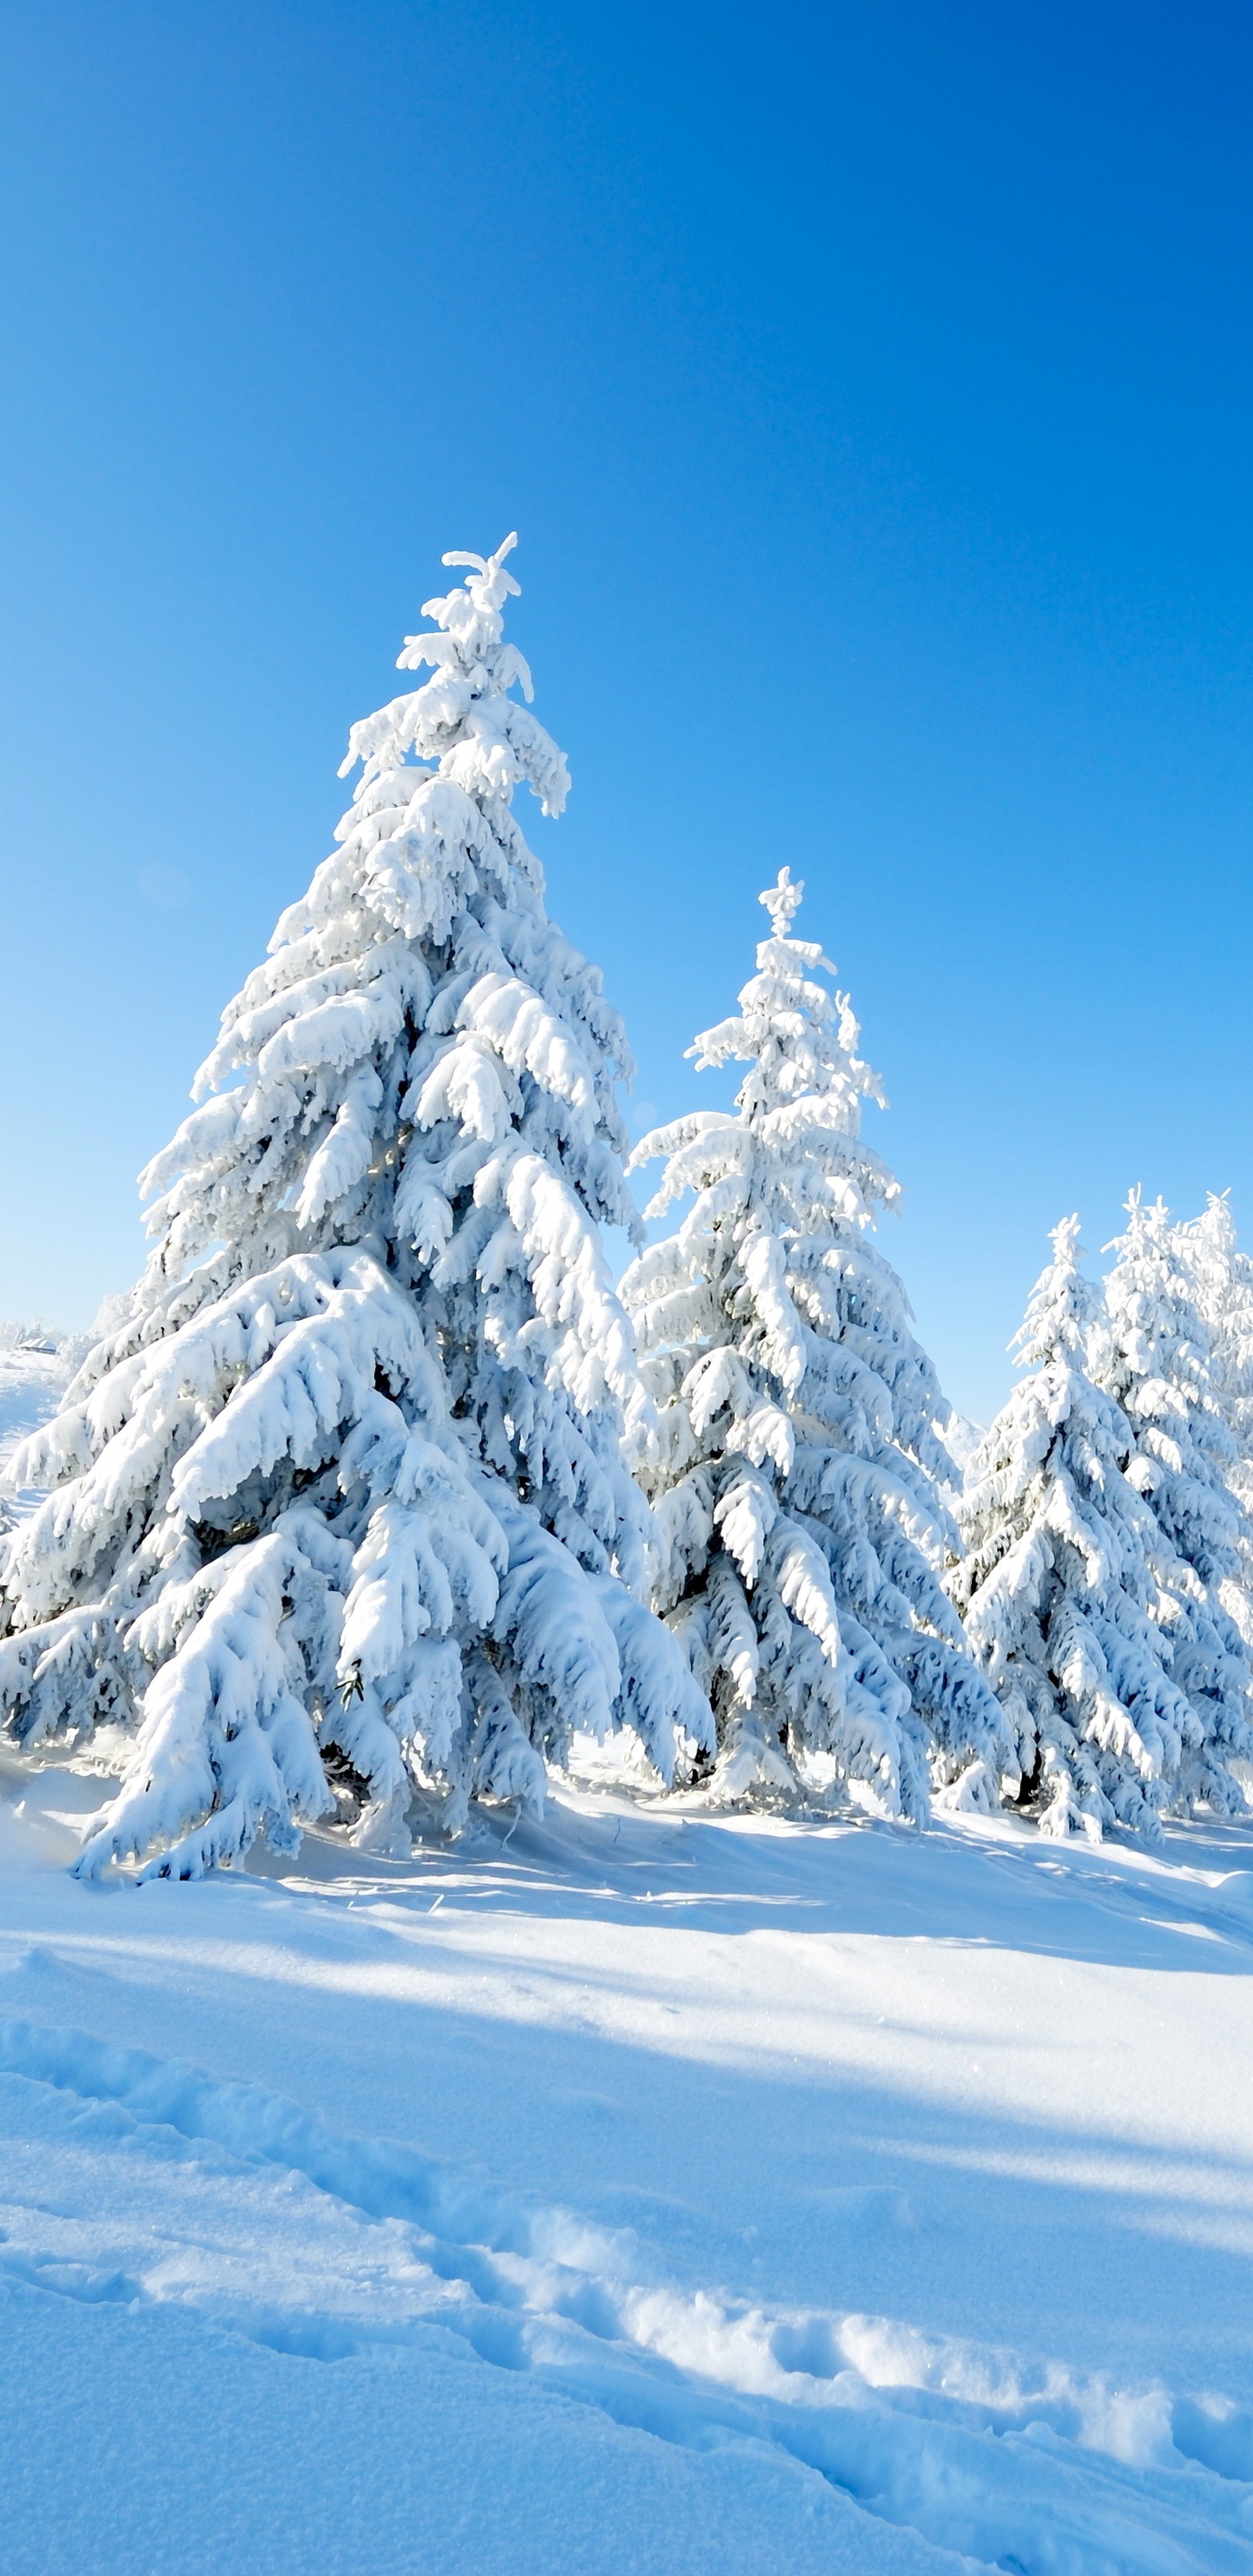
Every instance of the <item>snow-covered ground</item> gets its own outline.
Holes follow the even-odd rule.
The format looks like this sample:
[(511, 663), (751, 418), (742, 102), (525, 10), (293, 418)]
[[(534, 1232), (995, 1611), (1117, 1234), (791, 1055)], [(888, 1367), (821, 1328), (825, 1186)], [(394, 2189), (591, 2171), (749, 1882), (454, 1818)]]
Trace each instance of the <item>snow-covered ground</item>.
[[(1162, 1853), (1048, 1844), (1014, 1822), (950, 1816), (934, 1831), (709, 1817), (615, 1787), (563, 1789), (538, 1827), (498, 1813), (457, 1845), (387, 1864), (310, 1835), (296, 1864), (264, 1863), (193, 1886), (81, 1887), (66, 1869), (109, 1784), (68, 1767), (30, 1774), (10, 1759), (0, 1771), (0, 2310), (6, 2402), (0, 2428), (4, 2576), (200, 2576), (790, 2576), (991, 2566), (1054, 2576), (1253, 2570), (1253, 1828), (1176, 1831)], [(59, 1355), (0, 1349), (0, 1438), (56, 1399)]]
[(462, 2576), (864, 2570), (1253, 2571), (1253, 1837), (1232, 1828), (1175, 1834), (1163, 1855), (1049, 1846), (1014, 1824), (955, 1818), (931, 1834), (651, 1812), (628, 1792), (563, 1791), (540, 1826), (498, 1820), (453, 1850), (368, 1865), (314, 1835), (297, 1862), (194, 1884), (84, 1889), (64, 1869), (102, 1783), (65, 1770), (12, 1773), (0, 1805), (0, 2309), (4, 2323), (4, 2564), (9, 2576), (215, 2570)]

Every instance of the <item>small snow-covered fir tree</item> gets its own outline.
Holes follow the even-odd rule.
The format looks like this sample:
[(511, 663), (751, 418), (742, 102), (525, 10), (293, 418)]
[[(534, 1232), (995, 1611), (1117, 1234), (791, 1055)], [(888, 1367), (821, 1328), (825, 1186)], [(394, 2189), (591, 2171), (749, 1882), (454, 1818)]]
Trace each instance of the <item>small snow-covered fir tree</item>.
[(1119, 1405), (1093, 1382), (1092, 1369), (1110, 1362), (1102, 1296), (1080, 1270), (1079, 1218), (1072, 1215), (1053, 1234), (1054, 1257), (1035, 1286), (1015, 1346), (1019, 1365), (1030, 1372), (1016, 1388), (969, 1462), (961, 1514), (968, 1553), (950, 1585), (982, 1667), (998, 1693), (1017, 1740), (1025, 1803), (1039, 1803), (1041, 1830), (1055, 1835), (1079, 1828), (1095, 1838), (1114, 1823), (1156, 1834), (1160, 1813), (1177, 1800), (1205, 1737), (1202, 1720), (1172, 1674), (1179, 1610), (1166, 1580), (1176, 1568), (1149, 1503), (1124, 1471), (1135, 1447), (1131, 1428)]
[(492, 557), (448, 556), (469, 578), (425, 609), (439, 630), (408, 639), (399, 666), (435, 675), (353, 728), (346, 764), (362, 774), (337, 842), (234, 1003), (196, 1087), (201, 1104), (143, 1178), (156, 1244), (144, 1277), (84, 1363), (59, 1412), (14, 1462), (14, 1479), (55, 1489), (3, 1545), (0, 1713), (26, 1746), (91, 1737), (123, 1766), (122, 1789), (78, 1865), (161, 1852), (155, 1866), (183, 1876), (245, 1852), (260, 1830), (280, 1849), (339, 1792), (380, 1848), (400, 1832), (414, 1779), (443, 1786), (450, 1821), (473, 1791), (538, 1798), (544, 1754), (560, 1759), (573, 1729), (631, 1724), (665, 1775), (679, 1723), (698, 1736), (709, 1722), (683, 1659), (639, 1598), (646, 1513), (623, 1456), (647, 1418), (627, 1320), (611, 1286), (599, 1229), (637, 1223), (623, 1179), (617, 1081), (629, 1068), (624, 1036), (597, 974), (547, 920), (541, 872), (511, 810), (519, 782), (559, 814), (569, 785), (564, 757), (513, 691), (532, 695), (525, 662), (501, 637), (511, 539)]
[(1133, 1439), (1126, 1475), (1149, 1502), (1171, 1558), (1163, 1576), (1175, 1629), (1171, 1670), (1202, 1724), (1202, 1743), (1190, 1752), (1179, 1782), (1182, 1803), (1237, 1813), (1245, 1803), (1228, 1764), (1253, 1755), (1253, 1656), (1223, 1600), (1224, 1587), (1239, 1580), (1243, 1515), (1231, 1485), (1237, 1454), (1211, 1378), (1209, 1334), (1196, 1305), (1190, 1270), (1163, 1202), (1146, 1205), (1137, 1189), (1128, 1199), (1126, 1232), (1111, 1246), (1117, 1258), (1106, 1280), (1107, 1333), (1103, 1336), (1098, 1381), (1126, 1413)]
[(794, 1794), (807, 1756), (832, 1756), (837, 1773), (867, 1783), (882, 1812), (921, 1820), (927, 1811), (929, 1758), (949, 1777), (1013, 1760), (997, 1702), (971, 1661), (940, 1576), (955, 1533), (938, 1487), (954, 1474), (936, 1431), (947, 1412), (931, 1367), (912, 1335), (904, 1288), (866, 1231), (900, 1188), (859, 1134), (862, 1099), (881, 1097), (877, 1079), (857, 1054), (859, 1030), (847, 999), (818, 980), (835, 969), (791, 927), (803, 892), (786, 870), (761, 898), (772, 922), (736, 1016), (700, 1037), (691, 1051), (702, 1067), (747, 1062), (734, 1112), (698, 1111), (644, 1138), (633, 1163), (668, 1158), (650, 1217), (695, 1193), (678, 1233), (640, 1254), (621, 1284), (658, 1412), (642, 1471), (656, 1530), (653, 1599), (683, 1643), (718, 1718), (715, 1792)]
[(1247, 1644), (1253, 1645), (1253, 1259), (1241, 1250), (1228, 1197), (1210, 1194), (1204, 1214), (1175, 1228), (1176, 1241), (1199, 1314), (1209, 1336), (1211, 1390), (1233, 1441), (1234, 1457), (1226, 1462), (1227, 1481), (1244, 1517), (1236, 1539), (1240, 1575), (1220, 1582), (1219, 1597), (1240, 1628)]

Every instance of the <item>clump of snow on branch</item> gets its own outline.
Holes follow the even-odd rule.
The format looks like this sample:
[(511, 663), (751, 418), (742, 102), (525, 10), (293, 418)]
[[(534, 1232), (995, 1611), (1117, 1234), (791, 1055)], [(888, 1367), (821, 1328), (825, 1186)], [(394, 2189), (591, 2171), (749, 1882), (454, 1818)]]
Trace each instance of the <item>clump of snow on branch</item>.
[(184, 1876), (243, 1854), (259, 1832), (282, 1850), (310, 1818), (344, 1811), (375, 1848), (403, 1847), (414, 1784), (439, 1794), (452, 1824), (474, 1794), (541, 1800), (545, 1758), (562, 1760), (573, 1731), (632, 1726), (662, 1777), (709, 1721), (685, 1661), (640, 1601), (647, 1513), (626, 1461), (651, 1415), (600, 1237), (605, 1223), (634, 1228), (617, 1091), (630, 1055), (598, 975), (546, 917), (541, 871), (511, 809), (519, 784), (557, 815), (569, 788), (565, 759), (530, 711), (530, 673), (503, 633), (511, 537), (493, 557), (449, 556), (469, 577), (425, 609), (436, 628), (407, 639), (399, 664), (434, 675), (352, 729), (345, 769), (361, 773), (332, 854), (279, 922), (268, 956), (227, 1009), (190, 1116), (142, 1178), (155, 1245), (144, 1276), (11, 1472), (48, 1497), (3, 1544), (0, 1716), (31, 1749), (67, 1737), (122, 1765), (122, 1788), (80, 1867), (154, 1854), (149, 1865)]
[(956, 1536), (940, 1487), (954, 1483), (954, 1465), (939, 1436), (947, 1411), (930, 1364), (914, 1339), (904, 1288), (868, 1233), (879, 1208), (896, 1204), (900, 1187), (859, 1133), (862, 1100), (883, 1095), (858, 1050), (859, 1030), (847, 997), (827, 990), (828, 960), (792, 928), (803, 890), (785, 869), (761, 898), (771, 922), (736, 1015), (700, 1036), (692, 1051), (701, 1066), (748, 1065), (733, 1111), (697, 1111), (642, 1139), (633, 1162), (666, 1159), (650, 1218), (692, 1196), (678, 1231), (640, 1254), (622, 1282), (657, 1414), (640, 1471), (654, 1508), (653, 1599), (684, 1648), (718, 1719), (714, 1794), (793, 1796), (814, 1756), (858, 1783), (883, 1814), (923, 1819), (930, 1771), (977, 1781), (983, 1797), (1013, 1753), (997, 1700), (973, 1665), (941, 1579)]

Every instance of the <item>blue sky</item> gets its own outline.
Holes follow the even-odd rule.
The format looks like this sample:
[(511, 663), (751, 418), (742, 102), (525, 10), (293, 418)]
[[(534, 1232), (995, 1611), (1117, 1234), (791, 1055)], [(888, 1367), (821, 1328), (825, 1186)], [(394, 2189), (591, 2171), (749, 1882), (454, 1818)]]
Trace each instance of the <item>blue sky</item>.
[(837, 959), (893, 1105), (873, 1133), (906, 1185), (907, 1215), (886, 1234), (950, 1393), (984, 1419), (1007, 1385), (1006, 1344), (1057, 1217), (1077, 1205), (1096, 1252), (1133, 1180), (1188, 1212), (1225, 1186), (1252, 1241), (1250, 507), (1253, 20), (1235, 7), (787, 6), (350, 5), (64, 6), (49, 0), (0, 24), (2, 650), (4, 1006), (0, 1019), (0, 1311), (81, 1325), (141, 1259), (133, 1173), (176, 1123), (223, 1004), (328, 845), (347, 724), (395, 691), (394, 657), (451, 546), (488, 547), (519, 527), (517, 636), (576, 782), (566, 819), (536, 828), (557, 919), (602, 965), (633, 1032), (645, 1118), (709, 1096), (682, 1051), (729, 1004), (750, 966), (759, 890), (785, 860), (810, 888), (802, 923)]

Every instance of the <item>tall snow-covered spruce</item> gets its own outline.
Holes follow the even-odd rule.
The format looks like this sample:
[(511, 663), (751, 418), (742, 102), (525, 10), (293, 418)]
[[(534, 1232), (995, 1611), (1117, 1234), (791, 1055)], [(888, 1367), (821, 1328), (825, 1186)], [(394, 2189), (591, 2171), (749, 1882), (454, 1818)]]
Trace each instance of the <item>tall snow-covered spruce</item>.
[(969, 1465), (963, 1515), (968, 1552), (952, 1586), (973, 1645), (1018, 1737), (1023, 1781), (1045, 1832), (1083, 1831), (1095, 1838), (1112, 1824), (1155, 1834), (1162, 1816), (1205, 1807), (1230, 1813), (1244, 1804), (1229, 1762), (1250, 1750), (1249, 1661), (1218, 1593), (1235, 1568), (1239, 1514), (1223, 1481), (1229, 1441), (1210, 1392), (1206, 1340), (1163, 1208), (1144, 1208), (1136, 1192), (1104, 1299), (1079, 1269), (1078, 1218), (1069, 1218), (1054, 1232), (1054, 1257), (1033, 1292), (1017, 1343), (1020, 1364), (1030, 1372), (1001, 1411)]
[(761, 899), (772, 922), (735, 1016), (696, 1040), (699, 1066), (749, 1065), (732, 1112), (698, 1111), (644, 1138), (632, 1161), (667, 1160), (650, 1218), (695, 1193), (678, 1232), (639, 1255), (622, 1283), (657, 1412), (641, 1472), (654, 1509), (653, 1601), (681, 1641), (717, 1715), (716, 1793), (795, 1796), (799, 1774), (858, 1779), (885, 1814), (924, 1818), (931, 1770), (989, 1796), (1013, 1753), (997, 1700), (973, 1665), (940, 1578), (956, 1537), (940, 1488), (955, 1472), (937, 1434), (947, 1414), (932, 1367), (913, 1338), (904, 1288), (866, 1231), (900, 1187), (860, 1136), (861, 1099), (882, 1094), (857, 1052), (859, 1031), (848, 1001), (817, 979), (836, 970), (791, 928), (803, 891), (785, 870)]
[(1253, 1759), (1253, 1654), (1224, 1598), (1241, 1580), (1241, 1542), (1249, 1532), (1234, 1486), (1239, 1458), (1211, 1367), (1211, 1335), (1197, 1303), (1192, 1266), (1162, 1201), (1146, 1205), (1138, 1189), (1127, 1200), (1127, 1229), (1112, 1247), (1117, 1257), (1105, 1283), (1107, 1322), (1100, 1382), (1125, 1411), (1133, 1437), (1126, 1474), (1150, 1503), (1171, 1562), (1165, 1578), (1175, 1635), (1171, 1668), (1201, 1723), (1202, 1740), (1181, 1783), (1182, 1802), (1237, 1813), (1246, 1805), (1229, 1764)]
[(546, 918), (541, 871), (511, 811), (521, 781), (556, 815), (569, 789), (565, 759), (513, 690), (532, 696), (525, 662), (501, 636), (512, 537), (490, 558), (450, 555), (469, 577), (424, 610), (439, 630), (407, 639), (399, 667), (435, 675), (353, 728), (345, 767), (362, 773), (337, 843), (223, 1019), (220, 1041), (197, 1080), (198, 1107), (142, 1178), (155, 1244), (146, 1272), (47, 1424), (13, 1463), (12, 1481), (54, 1489), (3, 1544), (0, 1709), (11, 1735), (32, 1749), (69, 1735), (121, 1769), (122, 1787), (81, 1854), (84, 1873), (133, 1856), (179, 1876), (243, 1854), (259, 1833), (290, 1849), (299, 1824), (341, 1807), (377, 1847), (397, 1846), (415, 1782), (440, 1790), (450, 1822), (475, 1792), (538, 1799), (545, 1755), (561, 1759), (573, 1730), (631, 1725), (667, 1776), (679, 1728), (699, 1738), (710, 1722), (684, 1659), (640, 1600), (646, 1513), (625, 1461), (649, 1417), (625, 1316), (609, 1280), (600, 1227), (637, 1224), (623, 1177), (617, 1082), (630, 1069), (623, 1032), (598, 976)]
[(1177, 1798), (1183, 1766), (1202, 1741), (1203, 1725), (1171, 1674), (1175, 1621), (1166, 1583), (1172, 1561), (1149, 1503), (1125, 1473), (1135, 1445), (1126, 1415), (1090, 1374), (1109, 1355), (1102, 1297), (1080, 1268), (1079, 1219), (1072, 1215), (1053, 1231), (1054, 1256), (1035, 1286), (1014, 1348), (1026, 1372), (969, 1462), (962, 1516), (968, 1552), (951, 1585), (976, 1654), (1001, 1699), (1017, 1741), (1025, 1797), (1050, 1835), (1080, 1829), (1096, 1840), (1113, 1823), (1156, 1832), (1160, 1813)]

